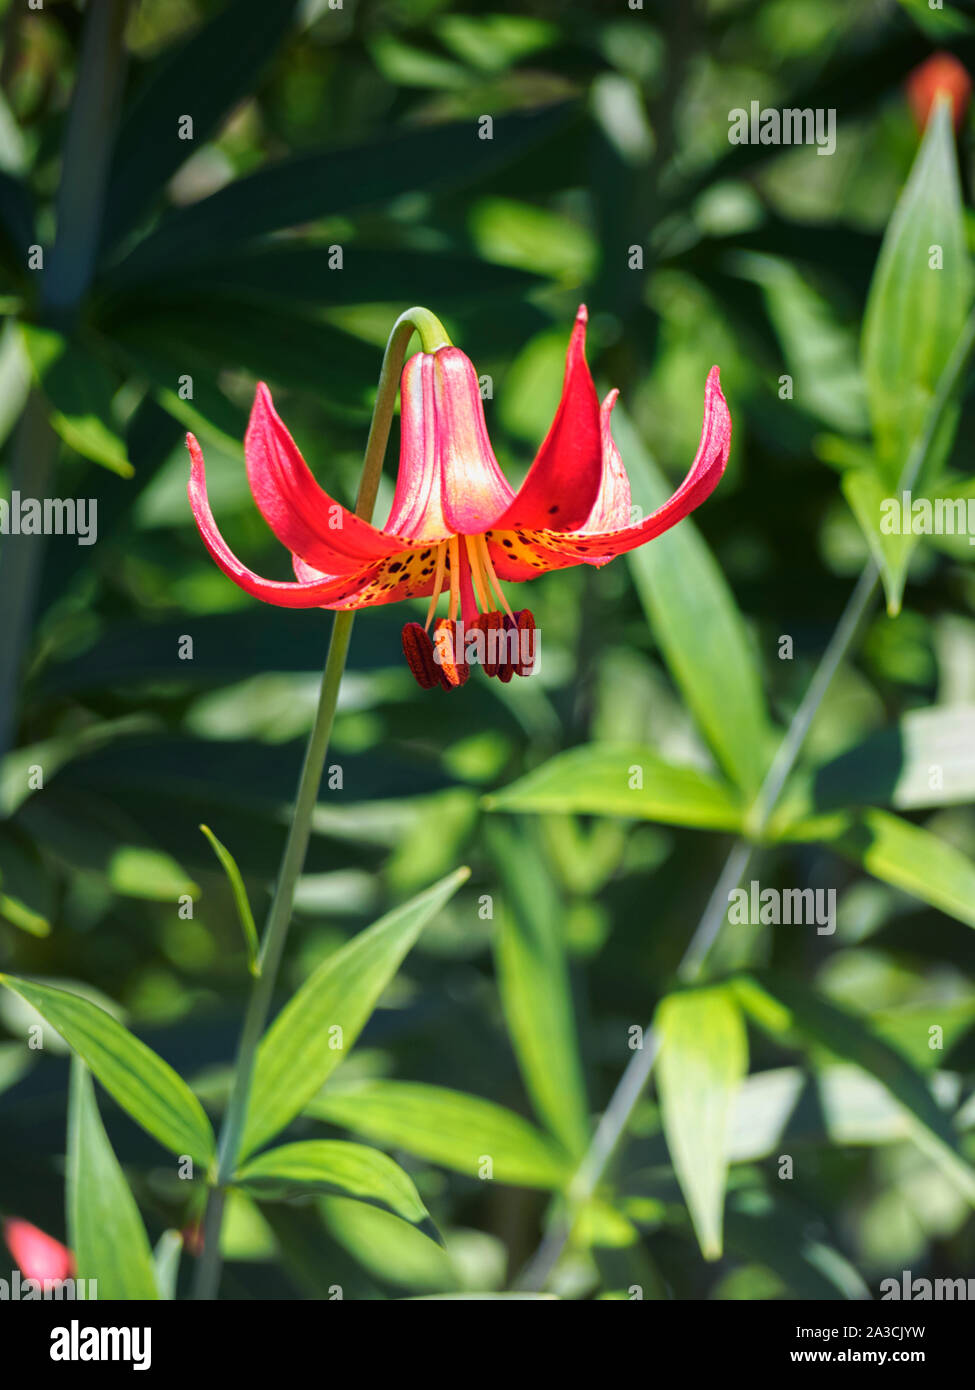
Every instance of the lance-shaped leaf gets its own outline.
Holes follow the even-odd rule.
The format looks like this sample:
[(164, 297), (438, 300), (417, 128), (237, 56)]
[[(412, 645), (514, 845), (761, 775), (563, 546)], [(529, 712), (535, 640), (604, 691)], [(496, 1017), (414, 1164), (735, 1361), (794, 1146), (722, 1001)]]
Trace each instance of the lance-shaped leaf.
[(160, 1298), (167, 1300), (175, 1299), (181, 1255), (183, 1248), (183, 1236), (180, 1230), (166, 1229), (158, 1240), (153, 1251), (153, 1270)]
[(159, 1297), (149, 1242), (139, 1210), (100, 1119), (90, 1074), (76, 1056), (72, 1062), (68, 1121), (66, 1194), (68, 1239), (76, 1259), (77, 1278), (96, 1281), (99, 1300), (154, 1300)]
[(599, 744), (575, 748), (559, 754), (511, 785), (490, 795), (484, 802), (489, 809), (534, 812), (567, 812), (659, 821), (667, 824), (732, 831), (740, 826), (743, 815), (739, 796), (731, 787), (695, 768), (668, 763), (651, 749), (640, 745), (619, 746)]
[(266, 1151), (242, 1165), (234, 1181), (255, 1196), (276, 1200), (323, 1193), (355, 1198), (384, 1208), (407, 1221), (421, 1226), (429, 1223), (429, 1215), (409, 1175), (388, 1155), (360, 1144), (331, 1140), (312, 1140), (289, 1144)]
[(821, 815), (774, 828), (778, 838), (797, 841), (820, 841), (827, 844), (877, 878), (894, 886), (968, 925), (975, 926), (975, 863), (952, 844), (925, 829), (883, 810), (870, 808), (865, 810)]
[(428, 1084), (375, 1079), (349, 1089), (323, 1092), (306, 1107), (304, 1114), (344, 1128), (382, 1144), (412, 1153), (472, 1178), (482, 1179), (489, 1163), (488, 1175), (495, 1181), (545, 1189), (560, 1189), (572, 1175), (573, 1168), (566, 1153), (520, 1115), (482, 1098)]
[(36, 379), (50, 406), (50, 423), (63, 440), (81, 455), (125, 477), (131, 476), (134, 471), (127, 457), (126, 447), (112, 417), (112, 403), (115, 387), (111, 374), (91, 352), (52, 330), (32, 325), (23, 325), (24, 341)]
[(470, 875), (464, 867), (387, 915), (325, 960), (279, 1013), (259, 1046), (241, 1155), (245, 1156), (279, 1131), (298, 1114), (346, 1056), (372, 1012), (377, 1001), (422, 930)]
[(88, 1066), (108, 1092), (134, 1120), (170, 1150), (209, 1166), (216, 1150), (211, 1125), (198, 1099), (174, 1069), (103, 1009), (83, 997), (33, 981), (0, 974), (0, 982), (31, 1004)]
[[(755, 792), (761, 781), (770, 753), (770, 730), (756, 659), (742, 616), (720, 568), (692, 520), (687, 520), (627, 556), (642, 604), (667, 665), (725, 771), (745, 792)], [(614, 413), (614, 434), (630, 475), (634, 497), (647, 513), (666, 499), (672, 489), (650, 460), (629, 418), (617, 407)]]
[(255, 977), (261, 973), (258, 964), (259, 943), (257, 930), (244, 882), (236, 861), (229, 851), (207, 826), (201, 824), (200, 829), (208, 840), (224, 870), (234, 898), (241, 927), (247, 948), (249, 970)]
[(563, 102), (550, 107), (496, 117), (491, 141), (477, 142), (473, 121), (456, 122), (401, 134), (386, 133), (359, 145), (277, 161), (164, 218), (157, 232), (138, 245), (125, 262), (126, 277), (147, 277), (162, 268), (219, 262), (230, 246), (288, 227), (390, 201), (404, 193), (442, 188), (483, 178), (564, 126), (575, 109), (573, 103)]
[(525, 1084), (539, 1117), (570, 1154), (579, 1158), (588, 1144), (590, 1129), (565, 949), (562, 905), (543, 858), (534, 827), (527, 822), (517, 836), (507, 824), (491, 822), (488, 840), (505, 893), (496, 933), (496, 961), (502, 1005)]
[(967, 245), (949, 100), (937, 101), (909, 177), (888, 225), (868, 298), (863, 334), (863, 364), (879, 469), (891, 488), (897, 484), (912, 446), (924, 425), (941, 376), (972, 304), (973, 275)]
[(770, 972), (757, 972), (734, 981), (733, 990), (751, 1017), (770, 1035), (801, 1045), (812, 1045), (856, 1066), (876, 1078), (909, 1116), (913, 1140), (934, 1160), (969, 1201), (975, 1205), (975, 1172), (958, 1150), (957, 1140), (947, 1114), (940, 1108), (929, 1087), (905, 1056), (874, 1032), (867, 1020), (858, 1018), (798, 982)]
[[(186, 38), (171, 45), (153, 65), (123, 113), (111, 167), (102, 232), (103, 245), (112, 246), (138, 221), (148, 201), (159, 192), (178, 167), (213, 136), (220, 120), (237, 102), (253, 91), (255, 81), (290, 28), (299, 0), (234, 0)], [(186, 115), (193, 120), (189, 139), (178, 124)]]
[(862, 804), (887, 804), (904, 810), (975, 801), (975, 706), (971, 705), (936, 706), (910, 711), (892, 727), (879, 730), (816, 771), (812, 796), (817, 811)]
[(724, 988), (710, 988), (672, 994), (660, 1001), (653, 1026), (660, 1040), (657, 1079), (663, 1125), (667, 1143), (704, 1258), (711, 1260), (720, 1258), (729, 1139), (738, 1092), (748, 1066), (747, 1039), (740, 1009), (734, 997)]

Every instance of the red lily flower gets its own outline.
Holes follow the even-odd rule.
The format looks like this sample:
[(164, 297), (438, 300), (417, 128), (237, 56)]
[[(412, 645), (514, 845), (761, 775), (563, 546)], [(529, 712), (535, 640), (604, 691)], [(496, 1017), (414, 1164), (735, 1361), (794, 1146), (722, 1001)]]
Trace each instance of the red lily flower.
[(60, 1281), (72, 1276), (74, 1269), (74, 1258), (71, 1251), (58, 1241), (27, 1221), (19, 1218), (7, 1218), (3, 1224), (4, 1239), (16, 1263), (25, 1277), (41, 1282), (48, 1281)]
[[(422, 686), (456, 686), (468, 679), (467, 648), (458, 650), (460, 632), (482, 634), (487, 640), (486, 670), (505, 679), (532, 669), (517, 638), (534, 634), (530, 613), (513, 613), (501, 589), (501, 581), (525, 581), (545, 571), (583, 563), (598, 566), (668, 530), (706, 499), (722, 477), (730, 447), (731, 421), (715, 366), (706, 380), (702, 437), (693, 465), (672, 498), (640, 522), (630, 524), (630, 486), (609, 426), (616, 390), (600, 406), (584, 354), (587, 312), (579, 310), (569, 345), (561, 400), (551, 427), (520, 490), (515, 494), (501, 471), (489, 442), (474, 364), (455, 346), (415, 354), (404, 366), (401, 382), (401, 458), (391, 514), (381, 530), (353, 515), (319, 487), (277, 413), (266, 385), (259, 384), (244, 445), (248, 478), (259, 509), (276, 537), (292, 551), (296, 583), (265, 580), (248, 569), (231, 551), (215, 525), (207, 497), (202, 452), (193, 434), (186, 437), (192, 461), (188, 495), (203, 540), (218, 566), (247, 593), (281, 606), (353, 609), (416, 597), (432, 598), (426, 626), (409, 622), (403, 634), (408, 664)], [(436, 626), (436, 650), (428, 633), (443, 588), (449, 591), (448, 618)], [(490, 651), (495, 637), (509, 638), (509, 650), (491, 662)]]

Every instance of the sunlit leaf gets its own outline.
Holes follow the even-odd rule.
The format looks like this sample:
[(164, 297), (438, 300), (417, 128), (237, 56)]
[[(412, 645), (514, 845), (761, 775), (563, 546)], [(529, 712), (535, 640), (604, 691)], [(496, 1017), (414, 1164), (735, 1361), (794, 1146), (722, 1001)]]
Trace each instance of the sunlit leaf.
[(910, 711), (894, 726), (878, 731), (815, 772), (813, 797), (817, 811), (865, 803), (890, 805), (904, 810), (975, 801), (975, 705), (936, 706)]
[(33, 325), (23, 325), (24, 340), (36, 379), (51, 408), (50, 422), (62, 439), (77, 452), (127, 478), (134, 471), (127, 457), (125, 444), (115, 425), (112, 414), (112, 403), (115, 387), (111, 374), (87, 348), (78, 345), (52, 330)]
[(206, 825), (201, 825), (200, 829), (212, 846), (225, 872), (233, 894), (239, 919), (247, 947), (249, 968), (253, 975), (260, 974), (257, 962), (259, 946), (257, 929), (241, 873), (237, 864), (230, 852)]
[(265, 1036), (258, 1051), (242, 1150), (243, 1157), (282, 1129), (306, 1105), (348, 1053), (383, 992), (424, 927), (449, 900), (470, 874), (462, 868), (389, 914), (326, 959), (282, 1009)]
[(718, 987), (670, 994), (658, 1006), (653, 1027), (660, 1040), (657, 1077), (662, 1119), (669, 1149), (704, 1257), (712, 1261), (721, 1255), (728, 1140), (737, 1094), (748, 1065), (747, 1039), (739, 1007), (729, 992)]
[(883, 810), (872, 808), (861, 811), (837, 812), (781, 825), (777, 834), (784, 840), (824, 842), (874, 876), (935, 907), (967, 925), (975, 926), (975, 863), (952, 844), (925, 829)]
[(215, 1147), (211, 1126), (199, 1102), (184, 1081), (168, 1064), (104, 1010), (80, 996), (33, 981), (0, 974), (0, 981), (32, 1005), (78, 1054), (113, 1098), (133, 1119), (174, 1153), (189, 1155), (206, 1166), (212, 1161)]
[(516, 782), (486, 798), (488, 809), (539, 812), (563, 811), (658, 821), (668, 824), (727, 830), (739, 828), (742, 817), (741, 801), (733, 789), (695, 768), (669, 763), (647, 747), (596, 744), (563, 752)]
[[(870, 291), (863, 327), (862, 356), (880, 482), (891, 492), (902, 479), (908, 458), (928, 419), (940, 381), (962, 331), (972, 301), (973, 279), (961, 199), (950, 100), (937, 101), (911, 172), (887, 228)], [(953, 410), (944, 421), (919, 477), (908, 481), (922, 492), (937, 476), (944, 463), (958, 416)], [(894, 551), (887, 598), (896, 612), (908, 548), (901, 539)], [(872, 508), (861, 481), (851, 500), (862, 523)], [(890, 545), (878, 539), (870, 543), (888, 551)], [(880, 520), (867, 530), (868, 539)]]
[(159, 1296), (153, 1269), (152, 1254), (145, 1228), (128, 1184), (107, 1137), (98, 1112), (91, 1076), (77, 1057), (72, 1061), (67, 1144), (67, 1211), (69, 1244), (75, 1255), (77, 1278), (96, 1281), (98, 1300), (156, 1300)]
[(328, 1140), (310, 1140), (289, 1144), (266, 1151), (244, 1164), (237, 1172), (234, 1181), (256, 1196), (278, 1200), (315, 1193), (333, 1193), (374, 1203), (415, 1224), (428, 1223), (429, 1215), (409, 1175), (386, 1154), (360, 1144)]
[(406, 1151), (476, 1179), (482, 1178), (486, 1159), (490, 1164), (490, 1176), (496, 1181), (527, 1187), (560, 1188), (571, 1175), (572, 1167), (564, 1153), (524, 1118), (488, 1100), (436, 1086), (393, 1080), (373, 1080), (348, 1089), (325, 1091), (305, 1108), (304, 1114), (340, 1126), (382, 1144)]

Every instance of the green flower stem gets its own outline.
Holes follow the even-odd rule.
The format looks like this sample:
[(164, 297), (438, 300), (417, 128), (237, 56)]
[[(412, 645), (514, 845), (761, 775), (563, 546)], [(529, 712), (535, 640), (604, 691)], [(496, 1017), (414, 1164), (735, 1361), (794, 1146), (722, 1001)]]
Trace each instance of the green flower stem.
[[(677, 974), (682, 983), (693, 983), (701, 976), (708, 955), (726, 920), (730, 892), (740, 883), (763, 836), (817, 712), (840, 665), (852, 645), (877, 592), (879, 572), (876, 562), (870, 559), (861, 574), (803, 698), (779, 746), (746, 818), (745, 835), (734, 843), (697, 928), (678, 965)], [(644, 1031), (644, 1047), (633, 1052), (568, 1189), (565, 1212), (557, 1219), (522, 1272), (517, 1285), (526, 1290), (544, 1289), (573, 1231), (578, 1210), (593, 1196), (623, 1138), (633, 1111), (649, 1079), (659, 1052), (659, 1040), (650, 1023)], [(948, 407), (975, 352), (975, 310), (971, 311), (942, 374), (923, 428), (907, 456), (896, 490), (911, 490), (921, 475)]]
[[(230, 1095), (219, 1137), (216, 1175), (209, 1194), (204, 1222), (204, 1247), (197, 1269), (194, 1297), (205, 1301), (216, 1297), (221, 1267), (220, 1242), (226, 1190), (234, 1175), (240, 1151), (258, 1047), (265, 1029), (291, 919), (296, 882), (303, 868), (353, 627), (354, 611), (340, 611), (335, 616), (324, 669), (317, 711), (305, 754), (291, 824), (258, 955), (259, 974), (253, 982), (240, 1037)], [(394, 324), (383, 359), (374, 411), (367, 441), (355, 513), (366, 521), (372, 519), (406, 348), (413, 333), (419, 332), (425, 351), (436, 350), (427, 343), (450, 343), (439, 321), (425, 309), (409, 309)]]

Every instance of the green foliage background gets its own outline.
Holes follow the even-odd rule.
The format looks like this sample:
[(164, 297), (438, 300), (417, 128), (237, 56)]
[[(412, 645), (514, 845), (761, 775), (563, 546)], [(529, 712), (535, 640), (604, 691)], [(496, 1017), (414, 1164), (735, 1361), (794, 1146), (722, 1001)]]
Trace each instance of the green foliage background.
[[(323, 791), (282, 977), (281, 1006), (343, 942), (465, 862), (473, 873), (423, 931), (341, 1068), (284, 1133), (289, 1142), (349, 1139), (388, 1150), (409, 1176), (391, 1211), (292, 1175), (244, 1182), (228, 1204), (226, 1296), (379, 1298), (512, 1288), (540, 1240), (565, 1217), (564, 1194), (642, 1028), (659, 1006), (661, 1096), (649, 1089), (595, 1194), (573, 1208), (572, 1237), (548, 1287), (568, 1298), (859, 1298), (893, 1274), (965, 1277), (972, 1272), (975, 1036), (975, 589), (966, 539), (885, 552), (869, 524), (915, 445), (970, 307), (971, 214), (957, 204), (948, 120), (931, 125), (923, 193), (906, 211), (924, 246), (958, 233), (932, 324), (928, 261), (897, 260), (891, 283), (918, 307), (897, 321), (876, 276), (861, 365), (861, 327), (881, 242), (919, 148), (902, 81), (937, 44), (975, 69), (971, 9), (848, 0), (697, 0), (494, 6), (490, 4), (145, 0), (127, 20), (125, 100), (101, 195), (93, 172), (62, 205), (63, 225), (102, 205), (98, 244), (55, 243), (58, 178), (84, 18), (75, 4), (5, 5), (0, 114), (0, 467), (12, 488), (50, 455), (50, 495), (98, 498), (98, 544), (51, 537), (35, 585), (0, 551), (0, 611), (7, 663), (18, 660), (15, 615), (31, 614), (11, 742), (0, 776), (0, 969), (88, 996), (125, 1020), (219, 1116), (250, 975), (233, 892), (198, 825), (205, 822), (234, 855), (259, 923), (278, 864), (331, 618), (255, 605), (209, 563), (186, 505), (186, 427), (202, 438), (217, 517), (231, 544), (262, 574), (289, 574), (247, 491), (240, 447), (255, 380), (263, 377), (317, 477), (344, 502), (353, 498), (383, 346), (395, 315), (427, 303), (494, 386), (488, 428), (508, 477), (520, 478), (555, 412), (569, 327), (578, 302), (590, 306), (590, 359), (599, 389), (622, 389), (620, 440), (637, 502), (647, 510), (682, 478), (697, 447), (705, 373), (718, 362), (736, 428), (728, 476), (695, 519), (626, 562), (550, 575), (517, 593), (544, 633), (542, 675), (505, 687), (473, 676), (461, 693), (420, 693), (399, 656), (403, 610), (377, 609), (358, 618), (329, 762), (343, 782)], [(747, 875), (773, 888), (836, 888), (838, 930), (727, 925), (704, 967), (709, 989), (678, 993), (677, 969), (752, 800), (860, 572), (878, 553), (888, 607), (874, 606), (814, 719), (800, 763)], [(67, 1048), (47, 1026), (43, 1050), (25, 1049), (31, 1001), (0, 992), (0, 1207), (63, 1237)], [(80, 1066), (72, 1084), (74, 1181), (88, 1151), (112, 1191), (119, 1159), (152, 1242), (199, 1219), (205, 1173), (181, 1182), (168, 1155), (99, 1089), (97, 1105)], [(750, 104), (837, 109), (837, 153), (728, 143), (728, 111)], [(967, 497), (972, 420), (962, 370), (925, 459), (924, 488)], [(882, 397), (901, 372), (917, 399), (907, 424)], [(353, 1155), (356, 1183), (386, 1182), (374, 1159)], [(971, 181), (969, 120), (959, 138), (961, 193)], [(494, 1180), (480, 1180), (471, 1148), (494, 1156)], [(45, 247), (45, 271), (28, 270), (29, 246)], [(123, 1194), (119, 1232), (139, 1228)], [(137, 1233), (137, 1279), (152, 1279)]]

